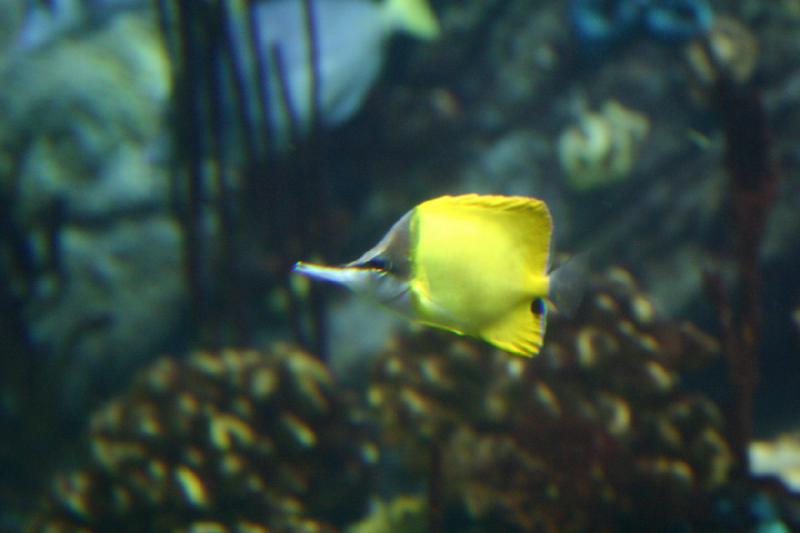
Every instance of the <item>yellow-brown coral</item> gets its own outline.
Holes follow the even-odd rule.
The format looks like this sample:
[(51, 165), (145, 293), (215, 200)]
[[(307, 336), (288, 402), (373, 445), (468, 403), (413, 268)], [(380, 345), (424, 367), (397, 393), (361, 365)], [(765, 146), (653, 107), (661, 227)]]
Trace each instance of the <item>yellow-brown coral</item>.
[(694, 498), (706, 494), (725, 481), (733, 459), (722, 433), (722, 415), (709, 400), (680, 390), (678, 371), (708, 362), (718, 349), (715, 341), (689, 325), (659, 320), (628, 274), (617, 269), (595, 284), (575, 320), (552, 317), (542, 355), (531, 360), (516, 358), (462, 338), (456, 341), (432, 331), (396, 340), (374, 369), (369, 397), (390, 443), (402, 442), (413, 459), (434, 444), (441, 449), (445, 484), (451, 503), (460, 502), (476, 520), (503, 520), (492, 527), (517, 527), (523, 530), (582, 531), (593, 528), (612, 530), (634, 514), (665, 523), (686, 516)]
[(361, 437), (356, 423), (351, 419), (326, 368), (314, 357), (287, 345), (276, 345), (270, 353), (244, 350), (194, 354), (185, 361), (164, 357), (140, 376), (129, 392), (108, 404), (91, 418), (90, 441), (93, 455), (87, 468), (57, 477), (51, 494), (34, 520), (34, 530), (67, 531), (78, 529), (115, 531), (124, 524), (125, 530), (242, 531), (327, 531), (339, 521), (356, 517), (365, 502), (368, 442)]
[(691, 42), (686, 49), (686, 56), (692, 72), (698, 82), (703, 86), (708, 87), (717, 81), (720, 76), (725, 76), (738, 83), (744, 83), (750, 80), (757, 66), (759, 55), (759, 46), (757, 38), (749, 28), (735, 18), (726, 15), (722, 15), (715, 18), (714, 24), (708, 34), (701, 39)]

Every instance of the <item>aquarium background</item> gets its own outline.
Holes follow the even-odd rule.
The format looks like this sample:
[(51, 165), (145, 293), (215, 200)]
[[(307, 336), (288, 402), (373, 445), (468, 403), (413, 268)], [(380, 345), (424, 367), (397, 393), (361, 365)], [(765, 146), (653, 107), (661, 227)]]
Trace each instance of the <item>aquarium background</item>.
[[(268, 28), (285, 29), (278, 0), (1, 0), (0, 16), (0, 530), (7, 531), (800, 531), (800, 180), (800, 2), (793, 0), (574, 0), (431, 0), (439, 31), (428, 33), (385, 23), (389, 5), (357, 0), (297, 0), (297, 29), (277, 46), (266, 46)], [(357, 257), (415, 204), (440, 195), (469, 193), (531, 195), (547, 201), (554, 219), (556, 261), (574, 254), (589, 260), (581, 281), (583, 300), (573, 317), (551, 312), (542, 353), (531, 359), (508, 355), (476, 340), (409, 324), (345, 291), (292, 277), (291, 266), (301, 259), (340, 265)], [(327, 12), (318, 5), (334, 3), (350, 46), (326, 47)], [(331, 56), (346, 66), (336, 100), (322, 82)], [(293, 72), (306, 77), (306, 90), (293, 88)]]

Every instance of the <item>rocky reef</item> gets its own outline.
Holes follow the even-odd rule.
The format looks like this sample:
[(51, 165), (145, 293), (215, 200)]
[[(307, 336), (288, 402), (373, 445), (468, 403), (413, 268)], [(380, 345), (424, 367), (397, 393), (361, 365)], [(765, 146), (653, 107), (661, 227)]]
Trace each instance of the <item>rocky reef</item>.
[(721, 413), (713, 402), (680, 386), (679, 372), (708, 363), (718, 352), (718, 343), (689, 324), (658, 319), (649, 301), (624, 271), (614, 270), (596, 282), (574, 321), (552, 316), (543, 353), (532, 360), (510, 357), (467, 339), (455, 341), (434, 331), (398, 338), (374, 368), (368, 401), (380, 418), (385, 440), (400, 445), (411, 468), (419, 472), (430, 472), (427, 459), (435, 448), (441, 460), (443, 494), (451, 504), (461, 505), (476, 521), (523, 530), (561, 531), (614, 530), (631, 523), (690, 524), (702, 501), (727, 480), (733, 459), (725, 437)]
[(4, 61), (0, 62), (0, 110), (5, 118), (0, 129), (0, 194), (9, 207), (4, 215), (2, 248), (12, 266), (5, 275), (17, 294), (30, 340), (36, 352), (52, 366), (57, 358), (69, 361), (63, 381), (68, 385), (62, 401), (86, 396), (95, 371), (108, 375), (137, 366), (143, 355), (163, 346), (180, 319), (185, 293), (181, 278), (181, 236), (179, 226), (170, 212), (170, 186), (166, 115), (170, 91), (169, 65), (152, 11), (138, 10), (121, 15), (55, 44), (24, 52), (0, 51)]
[(128, 392), (110, 402), (92, 416), (88, 438), (92, 453), (86, 465), (58, 477), (30, 528), (35, 531), (148, 531), (327, 531), (359, 515), (365, 503), (369, 465), (375, 461), (377, 450), (360, 431), (361, 424), (336, 388), (327, 370), (313, 357), (287, 345), (275, 345), (269, 352), (226, 350), (219, 353), (196, 353), (184, 361), (162, 358), (139, 376)]

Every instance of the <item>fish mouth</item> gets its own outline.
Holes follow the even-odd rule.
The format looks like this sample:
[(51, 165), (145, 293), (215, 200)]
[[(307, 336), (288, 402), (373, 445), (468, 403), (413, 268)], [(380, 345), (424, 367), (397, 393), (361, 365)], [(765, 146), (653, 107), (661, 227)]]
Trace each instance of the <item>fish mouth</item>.
[[(301, 262), (294, 264), (292, 271), (313, 279), (345, 286), (355, 291), (365, 292), (383, 304), (404, 303), (409, 299), (410, 287), (407, 283), (401, 281), (381, 270), (371, 268), (326, 266)], [(373, 286), (378, 290), (373, 290)]]
[(299, 262), (294, 265), (292, 271), (317, 280), (338, 284), (345, 286), (355, 290), (365, 286), (370, 278), (371, 280), (375, 275), (381, 276), (385, 274), (378, 269), (343, 266), (328, 266)]
[(345, 269), (338, 267), (331, 267), (301, 262), (297, 262), (293, 267), (292, 271), (311, 278), (323, 281), (340, 284), (347, 284), (353, 275)]

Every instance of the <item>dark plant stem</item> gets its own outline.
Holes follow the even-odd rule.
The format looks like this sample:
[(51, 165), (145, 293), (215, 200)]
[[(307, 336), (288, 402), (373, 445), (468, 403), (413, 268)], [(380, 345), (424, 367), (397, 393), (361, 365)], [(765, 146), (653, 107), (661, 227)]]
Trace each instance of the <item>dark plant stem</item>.
[(274, 148), (275, 133), (273, 128), (274, 120), (269, 102), (272, 95), (269, 85), (269, 74), (267, 56), (261, 44), (265, 41), (260, 20), (255, 9), (251, 8), (247, 13), (248, 41), (252, 54), (252, 59), (257, 87), (256, 92), (256, 105), (261, 124), (261, 130), (264, 140), (266, 152), (270, 153)]
[(718, 310), (728, 359), (729, 378), (735, 392), (730, 421), (731, 440), (743, 474), (749, 471), (748, 448), (752, 435), (753, 403), (759, 379), (758, 365), (762, 312), (761, 291), (762, 279), (758, 258), (765, 226), (777, 189), (778, 175), (770, 157), (771, 145), (766, 115), (759, 91), (751, 86), (738, 84), (726, 76), (720, 76), (716, 89), (716, 102), (726, 141), (725, 164), (730, 177), (731, 220), (736, 239), (736, 256), (738, 267), (738, 306), (731, 305), (719, 276), (706, 276), (706, 286)]
[(233, 14), (234, 8), (229, 6), (230, 0), (218, 0), (220, 4), (219, 15), (225, 37), (224, 42), (220, 42), (219, 51), (223, 52), (230, 67), (231, 79), (235, 96), (233, 101), (238, 117), (237, 123), (241, 131), (240, 139), (244, 146), (245, 155), (250, 162), (259, 160), (259, 145), (253, 118), (254, 114), (251, 110), (252, 92), (248, 83), (249, 77), (248, 70), (239, 46), (239, 41), (249, 42), (249, 39), (244, 39), (234, 34), (235, 31), (246, 29), (246, 25), (236, 23), (239, 19)]
[[(296, 341), (325, 360), (327, 353), (327, 327), (324, 292), (314, 285), (306, 297), (292, 290), (290, 267), (297, 260), (325, 256), (329, 243), (330, 196), (326, 182), (323, 152), (318, 28), (313, 0), (303, 0), (310, 86), (309, 101), (298, 101), (280, 45), (263, 33), (260, 6), (248, 0), (157, 1), (159, 21), (173, 65), (176, 158), (175, 209), (183, 227), (185, 276), (190, 296), (191, 337), (199, 344), (247, 343), (256, 320), (251, 311), (266, 299), (257, 296), (280, 288), (288, 297), (288, 324)], [(246, 266), (256, 264), (243, 258), (250, 238), (259, 244), (254, 256), (264, 259), (260, 275)], [(218, 232), (206, 230), (208, 220), (219, 221)], [(279, 149), (284, 142), (293, 148), (288, 154)], [(242, 176), (241, 187), (237, 187), (234, 175)], [(217, 237), (219, 248), (208, 241)]]
[[(329, 242), (328, 227), (328, 216), (330, 204), (330, 197), (325, 178), (323, 125), (321, 118), (321, 78), (317, 21), (312, 0), (303, 0), (303, 7), (311, 85), (309, 93), (310, 125), (309, 138), (307, 143), (306, 172), (310, 184), (315, 193), (300, 196), (303, 200), (303, 210), (313, 218), (310, 225), (311, 233), (307, 242), (312, 243), (323, 256), (327, 256), (326, 249)], [(312, 285), (309, 297), (310, 316), (313, 344), (310, 348), (323, 360), (327, 360), (328, 352), (327, 310), (324, 293), (319, 285)]]
[[(231, 167), (225, 142), (228, 131), (224, 113), (224, 92), (226, 77), (223, 51), (231, 46), (229, 37), (230, 19), (228, 3), (221, 1), (209, 9), (211, 16), (206, 16), (207, 45), (206, 50), (206, 74), (211, 154), (217, 164), (210, 169), (216, 186), (216, 206), (220, 221), (221, 257), (218, 262), (218, 273), (223, 303), (221, 311), (225, 320), (219, 320), (229, 327), (220, 340), (227, 342), (233, 341), (238, 345), (248, 345), (251, 333), (241, 270), (241, 253), (234, 195), (230, 182)], [(230, 69), (234, 74), (238, 71), (235, 67)], [(240, 84), (234, 83), (238, 90)]]
[(175, 102), (179, 117), (177, 129), (177, 145), (183, 152), (181, 160), (186, 162), (187, 188), (187, 203), (180, 207), (184, 233), (184, 263), (191, 304), (189, 312), (193, 337), (197, 339), (207, 318), (207, 299), (204, 270), (204, 243), (202, 206), (204, 201), (203, 180), (203, 155), (205, 151), (202, 118), (202, 100), (196, 88), (201, 86), (202, 55), (199, 50), (196, 20), (199, 20), (197, 9), (201, 8), (201, 3), (194, 0), (181, 0), (178, 5), (178, 19), (180, 42), (180, 68), (175, 70)]
[(442, 455), (441, 446), (435, 441), (430, 444), (429, 454), (428, 491), (428, 529), (429, 533), (440, 533), (444, 531), (444, 518), (443, 513), (444, 503), (442, 461)]
[(280, 156), (276, 145), (286, 140), (279, 140), (279, 134), (276, 130), (281, 115), (271, 103), (273, 97), (289, 118), (288, 129), (292, 140), (299, 127), (293, 105), (288, 94), (288, 83), (280, 49), (276, 46), (264, 49), (267, 38), (256, 10), (252, 6), (247, 13), (248, 40), (252, 55), (252, 64), (256, 85), (256, 103), (264, 146), (265, 159), (259, 163), (270, 170), (268, 179), (255, 169), (247, 174), (247, 188), (249, 199), (249, 212), (254, 214), (254, 219), (262, 220), (265, 227), (272, 230), (264, 232), (267, 241), (264, 248), (270, 245), (278, 251), (279, 258), (277, 284), (285, 289), (287, 296), (289, 327), (295, 342), (308, 348), (309, 340), (302, 321), (303, 312), (301, 299), (291, 289), (289, 269), (292, 263), (292, 253), (298, 253), (296, 244), (291, 241), (301, 223), (291, 182), (298, 177)]
[[(287, 183), (287, 194), (285, 201), (290, 205), (286, 211), (286, 226), (291, 230), (291, 236), (287, 236), (282, 255), (280, 278), (283, 286), (287, 289), (290, 325), (296, 342), (310, 350), (313, 334), (309, 334), (304, 327), (301, 299), (290, 288), (289, 270), (291, 263), (290, 257), (293, 252), (303, 255), (307, 253), (307, 240), (306, 225), (301, 222), (301, 217), (305, 215), (301, 211), (303, 190), (298, 188), (297, 184), (302, 173), (298, 169), (299, 163), (295, 163), (294, 174), (295, 178)], [(275, 45), (269, 49), (270, 60), (274, 67), (277, 85), (277, 98), (288, 119), (287, 126), (289, 139), (294, 143), (300, 143), (301, 129), (298, 112), (294, 102), (291, 97), (288, 77), (280, 47)]]

